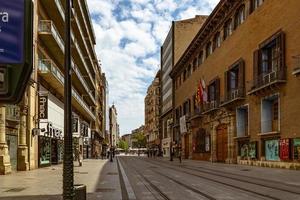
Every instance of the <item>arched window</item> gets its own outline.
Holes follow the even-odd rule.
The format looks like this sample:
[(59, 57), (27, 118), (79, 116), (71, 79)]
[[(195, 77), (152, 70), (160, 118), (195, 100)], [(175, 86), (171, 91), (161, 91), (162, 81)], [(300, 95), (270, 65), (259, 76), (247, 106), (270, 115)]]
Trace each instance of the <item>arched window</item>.
[(221, 39), (220, 32), (219, 32), (215, 34), (213, 42), (213, 50), (215, 50), (215, 49), (220, 47), (221, 43)]
[(210, 54), (211, 56), (212, 50), (212, 46), (211, 42), (208, 42), (206, 46), (206, 56), (207, 58)]
[(235, 25), (234, 27), (235, 29), (244, 22), (245, 18), (245, 7), (243, 4), (238, 10), (235, 15)]
[(193, 61), (193, 71), (195, 71), (198, 65), (198, 58), (195, 58)]
[(251, 13), (259, 7), (264, 1), (265, 0), (251, 0), (250, 9), (250, 13)]
[(198, 66), (200, 66), (204, 61), (203, 51), (201, 51), (198, 56)]
[(232, 19), (230, 19), (226, 21), (224, 27), (224, 40), (228, 38), (232, 33)]
[(190, 64), (187, 69), (187, 76), (188, 78), (191, 74), (191, 67), (192, 69), (191, 65), (192, 64)]

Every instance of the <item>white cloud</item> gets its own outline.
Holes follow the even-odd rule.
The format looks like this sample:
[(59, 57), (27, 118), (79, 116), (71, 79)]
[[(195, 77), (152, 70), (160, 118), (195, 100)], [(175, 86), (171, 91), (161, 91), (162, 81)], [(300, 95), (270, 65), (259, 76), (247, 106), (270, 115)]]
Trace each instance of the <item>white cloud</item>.
[(93, 23), (97, 42), (96, 51), (102, 63), (103, 70), (106, 74), (109, 85), (109, 93), (110, 105), (114, 102), (117, 108), (121, 134), (129, 133), (133, 129), (144, 123), (144, 99), (147, 88), (151, 82), (159, 68), (160, 62), (159, 54), (161, 46), (170, 28), (172, 20), (183, 19), (193, 17), (197, 14), (208, 14), (220, 0), (202, 0), (199, 4), (199, 0), (87, 0), (93, 19)]

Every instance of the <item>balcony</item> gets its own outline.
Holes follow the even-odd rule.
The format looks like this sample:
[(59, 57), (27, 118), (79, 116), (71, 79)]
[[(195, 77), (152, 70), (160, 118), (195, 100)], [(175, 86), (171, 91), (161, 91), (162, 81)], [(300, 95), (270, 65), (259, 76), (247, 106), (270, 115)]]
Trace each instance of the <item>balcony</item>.
[(203, 110), (202, 114), (208, 114), (210, 112), (217, 110), (219, 107), (219, 102), (215, 100), (213, 101), (211, 101), (203, 104)]
[(6, 105), (6, 114), (5, 118), (6, 120), (11, 122), (18, 123), (20, 122), (20, 108), (18, 106), (14, 105)]
[(245, 88), (243, 87), (244, 88), (233, 89), (228, 91), (224, 98), (224, 99), (221, 105), (219, 106), (227, 106), (232, 104), (241, 100), (244, 100), (245, 98)]
[[(62, 73), (51, 59), (40, 59), (39, 62), (39, 66), (38, 71), (40, 76), (54, 89), (62, 96), (64, 96), (64, 77), (63, 73)], [(96, 119), (95, 115), (82, 99), (82, 98), (77, 91), (73, 88), (72, 89), (72, 95), (75, 101), (72, 101), (72, 105), (89, 119), (94, 120)]]
[(286, 83), (286, 75), (285, 70), (275, 70), (268, 73), (261, 74), (256, 77), (252, 82), (251, 85), (251, 89), (248, 93), (248, 95), (255, 94), (256, 94), (260, 91), (264, 90), (265, 89), (270, 89), (270, 87), (283, 83)]
[(57, 26), (57, 27), (61, 34), (64, 30), (64, 22), (65, 18), (64, 13), (64, 9), (62, 5), (61, 0), (44, 0), (40, 1), (40, 3), (45, 9), (50, 19), (54, 21)]
[(56, 28), (52, 20), (40, 20), (39, 23), (39, 36), (41, 40), (44, 44), (47, 44), (47, 46), (52, 54), (53, 55), (55, 55), (59, 63), (63, 65), (64, 61), (64, 42)]

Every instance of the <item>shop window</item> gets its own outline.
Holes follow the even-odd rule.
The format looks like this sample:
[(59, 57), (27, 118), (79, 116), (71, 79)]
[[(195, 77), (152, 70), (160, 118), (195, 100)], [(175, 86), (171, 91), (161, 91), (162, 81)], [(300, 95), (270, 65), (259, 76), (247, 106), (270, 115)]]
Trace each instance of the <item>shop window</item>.
[(244, 107), (237, 108), (236, 119), (237, 133), (237, 137), (243, 137), (248, 135), (248, 106), (242, 106)]
[(200, 66), (203, 62), (204, 60), (203, 51), (201, 51), (198, 56), (198, 66)]
[(221, 45), (221, 36), (219, 31), (217, 34), (216, 32), (216, 34), (213, 41), (213, 50), (215, 50), (215, 49), (220, 47)]
[(261, 111), (261, 133), (275, 132), (279, 130), (278, 127), (279, 108), (278, 99), (279, 98), (278, 95), (274, 95), (274, 96), (269, 97), (262, 100)]
[(273, 139), (271, 140), (265, 140), (265, 156), (266, 160), (271, 161), (278, 161), (279, 159), (279, 140), (277, 139)]
[(238, 143), (239, 151), (239, 155), (241, 159), (256, 159), (257, 157), (257, 142), (241, 141), (239, 142)]
[(245, 19), (245, 6), (243, 6), (245, 5), (241, 6), (238, 10), (235, 15), (234, 22), (234, 27), (235, 29), (243, 23)]
[(230, 19), (225, 23), (224, 28), (224, 40), (228, 38), (232, 33), (232, 19)]
[(206, 58), (210, 55), (212, 54), (212, 46), (211, 42), (207, 42), (209, 43), (206, 45)]
[(261, 5), (263, 5), (261, 4), (265, 1), (263, 0), (251, 0), (250, 5), (250, 13), (251, 13), (255, 10)]

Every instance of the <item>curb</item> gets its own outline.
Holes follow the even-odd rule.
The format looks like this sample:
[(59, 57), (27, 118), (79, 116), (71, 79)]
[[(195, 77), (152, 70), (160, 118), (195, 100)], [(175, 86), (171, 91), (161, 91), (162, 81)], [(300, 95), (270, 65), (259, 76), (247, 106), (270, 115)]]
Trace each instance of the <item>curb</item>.
[(128, 178), (122, 165), (118, 158), (116, 157), (117, 158), (117, 162), (119, 167), (119, 169), (121, 173), (122, 179), (123, 179), (126, 190), (128, 197), (129, 200), (136, 200), (136, 197), (131, 185)]

